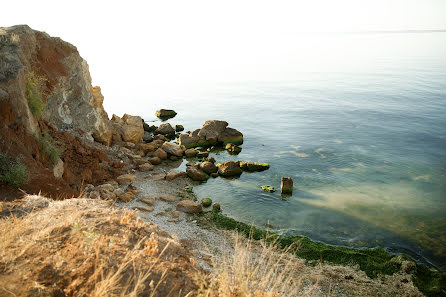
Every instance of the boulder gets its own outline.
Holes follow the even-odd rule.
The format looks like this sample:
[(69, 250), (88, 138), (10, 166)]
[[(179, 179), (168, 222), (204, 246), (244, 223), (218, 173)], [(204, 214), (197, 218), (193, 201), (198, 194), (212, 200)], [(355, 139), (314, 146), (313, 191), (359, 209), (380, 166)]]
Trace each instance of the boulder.
[(219, 135), (218, 140), (218, 142), (220, 142), (224, 144), (225, 145), (229, 143), (235, 144), (238, 145), (243, 144), (243, 134), (237, 130), (232, 128), (227, 128)]
[(178, 203), (175, 210), (191, 214), (195, 214), (203, 212), (201, 204), (193, 201), (191, 200), (183, 200)]
[(53, 175), (58, 179), (62, 178), (63, 177), (64, 169), (64, 162), (59, 158), (58, 158), (53, 168)]
[(185, 152), (185, 156), (188, 157), (192, 157), (196, 156), (199, 152), (198, 150), (192, 149), (187, 149)]
[(181, 199), (180, 198), (180, 197), (173, 195), (164, 195), (166, 196), (162, 196), (161, 195), (160, 200), (167, 202), (175, 202)]
[(159, 134), (172, 137), (175, 135), (175, 131), (169, 123), (166, 123), (161, 125), (155, 130), (154, 134), (156, 135)]
[(162, 160), (166, 160), (167, 158), (167, 153), (162, 149), (160, 148), (156, 150), (153, 154), (154, 157), (157, 157)]
[(284, 194), (292, 194), (293, 188), (293, 179), (292, 181), (291, 177), (281, 177), (281, 193)]
[(242, 169), (241, 169), (238, 161), (228, 161), (218, 165), (218, 171), (219, 175), (227, 177), (232, 176), (237, 176), (241, 174), (242, 173)]
[(116, 179), (117, 182), (121, 185), (127, 184), (131, 184), (132, 182), (136, 180), (136, 176), (135, 175), (125, 174), (124, 175), (118, 176)]
[(188, 177), (195, 181), (206, 181), (209, 177), (206, 173), (199, 169), (192, 166), (187, 166), (186, 172)]
[(126, 114), (122, 117), (122, 119), (124, 123), (121, 127), (121, 134), (123, 141), (127, 142), (136, 143), (142, 142), (141, 141), (144, 134), (144, 131), (141, 117), (137, 116), (133, 116)]
[(213, 211), (218, 212), (222, 211), (221, 210), (221, 205), (219, 203), (215, 203), (213, 206)]
[(138, 166), (138, 168), (139, 170), (144, 172), (148, 171), (152, 171), (154, 169), (154, 165), (153, 165), (149, 162), (143, 164)]
[(155, 203), (157, 199), (157, 197), (152, 195), (144, 195), (139, 198), (138, 197), (138, 201), (142, 202), (148, 205), (149, 206), (153, 206)]
[(168, 142), (166, 142), (161, 146), (161, 150), (162, 149), (169, 154), (174, 156), (181, 157), (183, 156), (184, 151), (182, 147), (176, 144)]
[(125, 191), (126, 192), (132, 192), (135, 196), (139, 194), (141, 191), (140, 189), (135, 186), (130, 184), (131, 185), (128, 185)]
[(155, 115), (159, 118), (162, 119), (167, 119), (175, 117), (178, 114), (173, 110), (163, 109), (159, 109), (161, 110), (156, 111)]
[(216, 144), (221, 133), (223, 133), (228, 125), (228, 123), (224, 121), (212, 120), (208, 121), (206, 121), (198, 134), (199, 137), (203, 137), (211, 144)]
[(148, 159), (149, 162), (154, 165), (159, 165), (161, 163), (161, 159), (158, 157), (152, 157)]
[(263, 171), (269, 169), (270, 165), (267, 163), (263, 163), (242, 161), (241, 163), (240, 161), (240, 167), (244, 170), (250, 172), (258, 172)]
[(166, 180), (170, 181), (180, 177), (182, 177), (186, 176), (186, 172), (170, 171), (166, 176)]
[(210, 146), (210, 143), (203, 137), (198, 137), (200, 136), (192, 134), (182, 134), (178, 137), (178, 141), (179, 145), (189, 148), (200, 147), (200, 146), (205, 147)]
[(236, 145), (231, 143), (227, 143), (225, 146), (225, 149), (229, 152), (233, 154), (237, 154), (241, 152), (242, 150), (242, 148)]
[(218, 169), (213, 163), (206, 161), (200, 165), (201, 170), (205, 172), (206, 174), (210, 174), (215, 173), (219, 170)]
[(134, 200), (134, 194), (130, 191), (126, 192), (125, 192), (118, 196), (118, 199), (121, 201), (126, 203), (131, 201)]

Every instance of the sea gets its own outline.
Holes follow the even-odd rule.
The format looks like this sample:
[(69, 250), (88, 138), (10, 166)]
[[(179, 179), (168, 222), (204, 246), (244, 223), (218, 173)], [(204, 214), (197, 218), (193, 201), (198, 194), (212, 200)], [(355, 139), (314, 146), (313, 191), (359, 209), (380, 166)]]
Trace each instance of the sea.
[[(179, 124), (192, 131), (201, 127), (206, 120), (224, 120), (245, 135), (241, 154), (231, 155), (224, 150), (214, 151), (209, 154), (219, 162), (234, 160), (265, 162), (270, 164), (270, 170), (257, 173), (244, 173), (238, 178), (213, 178), (193, 188), (199, 199), (208, 197), (221, 204), (223, 213), (237, 220), (286, 235), (304, 235), (316, 241), (332, 245), (362, 248), (382, 247), (392, 253), (405, 253), (424, 263), (428, 263), (442, 270), (446, 270), (446, 31), (402, 31), (307, 35), (294, 37), (277, 45), (277, 53), (267, 57), (273, 66), (276, 59), (283, 67), (269, 71), (253, 63), (249, 66), (252, 73), (264, 71), (266, 75), (256, 75), (218, 81), (195, 82), (193, 89), (180, 86), (167, 87), (161, 92), (151, 92), (150, 81), (144, 87), (144, 91), (135, 96), (127, 112), (139, 115), (149, 124), (162, 124), (153, 113), (160, 108), (174, 109), (179, 115), (167, 121), (173, 125)], [(294, 184), (293, 194), (289, 197), (281, 197), (280, 182), (282, 176), (292, 177)], [(278, 190), (273, 193), (262, 192), (261, 185), (270, 185)], [(179, 170), (185, 169), (185, 160), (175, 163)], [(119, 114), (120, 110), (111, 108), (112, 112)]]

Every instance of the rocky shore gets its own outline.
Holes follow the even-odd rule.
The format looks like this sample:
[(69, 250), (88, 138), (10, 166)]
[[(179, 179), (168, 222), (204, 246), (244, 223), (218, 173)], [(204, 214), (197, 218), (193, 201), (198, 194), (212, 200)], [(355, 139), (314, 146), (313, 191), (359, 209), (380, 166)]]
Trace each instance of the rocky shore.
[[(45, 252), (51, 254), (51, 247), (58, 251), (64, 250), (60, 239), (91, 235), (93, 243), (112, 234), (106, 233), (115, 228), (130, 238), (131, 246), (137, 245), (157, 233), (161, 247), (171, 241), (176, 249), (168, 251), (172, 257), (162, 257), (163, 267), (155, 272), (157, 281), (163, 282), (164, 268), (170, 267), (168, 279), (175, 285), (175, 296), (198, 296), (208, 288), (200, 288), (199, 278), (208, 279), (216, 270), (223, 255), (237, 255), (237, 247), (232, 230), (240, 232), (246, 229), (242, 223), (226, 223), (218, 201), (199, 199), (192, 189), (210, 178), (237, 177), (244, 173), (268, 170), (269, 164), (243, 160), (220, 163), (208, 154), (216, 149), (224, 149), (231, 154), (238, 154), (242, 148), (244, 134), (222, 120), (208, 120), (199, 129), (184, 132), (184, 126), (163, 123), (158, 126), (148, 125), (140, 116), (124, 114), (108, 116), (102, 105), (104, 100), (99, 86), (92, 86), (87, 62), (82, 59), (73, 45), (23, 25), (0, 29), (0, 212), (3, 226), (10, 226), (17, 215), (24, 224), (28, 218), (35, 224), (34, 216), (55, 215), (57, 207), (65, 215), (80, 210), (77, 219), (64, 222), (60, 214), (54, 217), (54, 229), (48, 230), (48, 234), (58, 234), (58, 241), (52, 246), (47, 244)], [(444, 275), (424, 273), (421, 267), (408, 259), (385, 255), (387, 266), (371, 275), (361, 266), (368, 254), (364, 252), (357, 258), (351, 257), (345, 267), (336, 262), (292, 258), (300, 267), (299, 276), (305, 280), (299, 294), (303, 296), (308, 288), (314, 296), (374, 296), (377, 291), (383, 296), (422, 296), (418, 288), (426, 295), (435, 296), (432, 292), (443, 292)], [(65, 267), (54, 259), (37, 269), (29, 266), (28, 283), (38, 282), (44, 288), (39, 291), (30, 286), (22, 290), (13, 281), (21, 272), (20, 264), (0, 271), (0, 289), (15, 295), (37, 292), (56, 296), (90, 294), (97, 289), (92, 281), (85, 282), (87, 290), (82, 291), (79, 286), (70, 287), (65, 282), (73, 282), (75, 278), (64, 279), (64, 284), (57, 282)], [(30, 263), (5, 252), (21, 246), (10, 239), (12, 233), (1, 231), (5, 238), (0, 263)], [(152, 283), (133, 296), (156, 291), (159, 297), (171, 294), (164, 282), (157, 291)], [(88, 221), (88, 216), (96, 215), (88, 209), (89, 203), (95, 206), (100, 217), (112, 224), (104, 229), (99, 221)], [(153, 113), (162, 120), (175, 117), (176, 111), (163, 109)], [(347, 255), (348, 251), (328, 247), (319, 255), (328, 259), (327, 253)], [(58, 203), (44, 198), (23, 198), (24, 194), (37, 194), (56, 200), (66, 200)], [(26, 236), (36, 231), (28, 221)], [(94, 273), (86, 272), (75, 277), (90, 278)], [(87, 244), (80, 247), (94, 254), (92, 246)], [(77, 220), (84, 222), (85, 226), (76, 231)], [(144, 253), (154, 257), (161, 249), (150, 255), (150, 249), (143, 248)], [(182, 162), (187, 162), (185, 171), (177, 169)], [(133, 220), (135, 214), (142, 220), (141, 224)], [(280, 296), (263, 292), (261, 296)], [(121, 219), (110, 219), (118, 213)], [(36, 244), (43, 238), (36, 235)], [(419, 280), (427, 275), (430, 280)], [(43, 275), (44, 281), (35, 280)], [(60, 292), (56, 286), (65, 287)], [(263, 244), (261, 240), (252, 245)], [(29, 257), (36, 257), (30, 251)], [(251, 251), (254, 258), (257, 252)], [(124, 223), (122, 217), (128, 217)]]

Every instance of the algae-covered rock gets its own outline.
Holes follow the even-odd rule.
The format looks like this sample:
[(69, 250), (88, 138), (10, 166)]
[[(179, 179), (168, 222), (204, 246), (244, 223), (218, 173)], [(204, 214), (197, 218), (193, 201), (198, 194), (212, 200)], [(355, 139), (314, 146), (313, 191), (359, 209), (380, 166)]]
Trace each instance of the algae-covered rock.
[(165, 120), (163, 119), (167, 119), (175, 117), (178, 114), (173, 110), (165, 109), (161, 109), (157, 111), (156, 111), (155, 115), (159, 118)]
[(293, 188), (293, 179), (292, 181), (291, 177), (281, 177), (281, 193), (284, 194), (292, 194)]
[(251, 172), (256, 172), (263, 171), (269, 169), (270, 165), (268, 163), (264, 163), (241, 161), (240, 164), (240, 166), (243, 170)]
[(176, 132), (179, 132), (184, 131), (184, 126), (182, 125), (175, 125), (174, 128)]
[(212, 173), (209, 175), (213, 178), (217, 178), (219, 176), (217, 172), (216, 173)]
[(172, 126), (168, 123), (167, 123), (160, 125), (154, 132), (154, 134), (160, 134), (165, 136), (169, 136), (173, 137), (175, 135), (175, 131)]
[(261, 188), (263, 191), (272, 193), (276, 191), (274, 187), (267, 185), (263, 185), (265, 186), (261, 186)]
[(242, 148), (236, 145), (231, 143), (227, 143), (225, 146), (225, 149), (229, 152), (233, 154), (237, 154), (241, 152), (242, 150)]
[(222, 211), (221, 210), (221, 205), (218, 203), (214, 203), (212, 209), (213, 207), (213, 211), (218, 212)]
[(207, 207), (211, 206), (212, 202), (212, 199), (210, 198), (206, 198), (202, 199), (201, 204), (204, 206), (202, 207)]

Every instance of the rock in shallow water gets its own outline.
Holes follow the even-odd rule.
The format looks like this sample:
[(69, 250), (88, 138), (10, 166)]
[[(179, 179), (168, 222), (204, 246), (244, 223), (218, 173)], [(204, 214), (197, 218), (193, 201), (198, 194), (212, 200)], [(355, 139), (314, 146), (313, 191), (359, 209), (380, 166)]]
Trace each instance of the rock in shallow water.
[(281, 177), (281, 193), (284, 194), (292, 194), (293, 188), (293, 179), (292, 181), (291, 177)]
[(166, 119), (175, 117), (178, 114), (173, 110), (165, 109), (161, 109), (157, 111), (156, 111), (155, 115), (159, 118), (162, 119)]
[(219, 175), (226, 177), (235, 176), (237, 176), (241, 174), (242, 173), (242, 169), (241, 169), (238, 161), (228, 161), (218, 165), (218, 171)]

